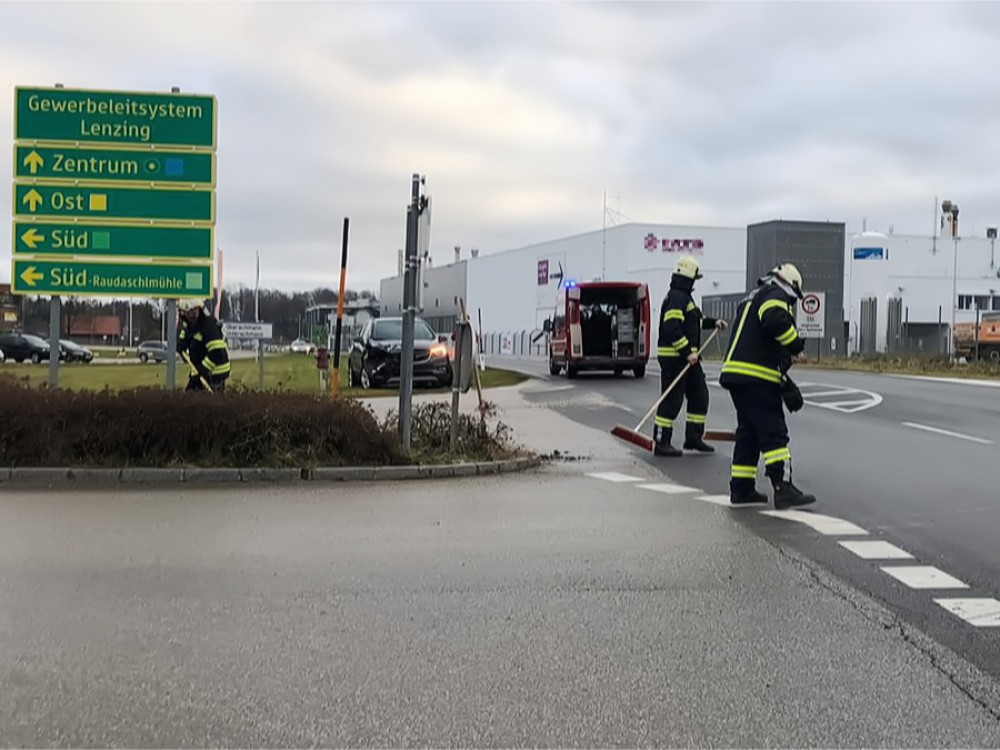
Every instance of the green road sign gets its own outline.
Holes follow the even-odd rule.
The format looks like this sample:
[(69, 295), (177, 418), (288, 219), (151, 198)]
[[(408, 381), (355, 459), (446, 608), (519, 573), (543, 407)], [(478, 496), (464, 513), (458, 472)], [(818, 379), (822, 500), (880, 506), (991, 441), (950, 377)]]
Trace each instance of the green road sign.
[(158, 150), (78, 148), (16, 145), (14, 154), (15, 178), (31, 178), (46, 181), (101, 183), (133, 182), (202, 185), (215, 185), (215, 154), (203, 152)]
[(59, 186), (16, 183), (14, 193), (14, 216), (50, 219), (67, 218), (85, 218), (104, 221), (145, 220), (194, 222), (214, 222), (214, 191), (177, 188), (154, 189), (146, 187)]
[(156, 225), (101, 225), (84, 222), (69, 223), (16, 221), (13, 225), (13, 255), (134, 257), (177, 259), (211, 260), (213, 256), (213, 229), (209, 227), (175, 227)]
[(14, 259), (12, 263), (12, 294), (33, 294), (79, 296), (120, 296), (174, 298), (209, 297), (212, 289), (212, 267), (189, 264), (157, 264), (111, 263), (92, 261), (53, 261), (33, 259)]
[(189, 146), (215, 149), (216, 143), (216, 97), (181, 94), (104, 91), (55, 88), (50, 89), (15, 87), (15, 140)]

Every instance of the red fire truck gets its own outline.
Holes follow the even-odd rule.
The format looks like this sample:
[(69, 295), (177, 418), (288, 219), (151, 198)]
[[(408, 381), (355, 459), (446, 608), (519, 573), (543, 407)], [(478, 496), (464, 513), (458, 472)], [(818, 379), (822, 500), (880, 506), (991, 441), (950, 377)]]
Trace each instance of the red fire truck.
[(552, 318), (544, 322), (544, 330), (549, 333), (549, 371), (556, 376), (564, 369), (568, 378), (573, 378), (582, 370), (604, 370), (619, 375), (630, 369), (638, 379), (644, 377), (650, 350), (650, 306), (648, 285), (636, 282), (595, 281), (566, 284), (559, 292)]

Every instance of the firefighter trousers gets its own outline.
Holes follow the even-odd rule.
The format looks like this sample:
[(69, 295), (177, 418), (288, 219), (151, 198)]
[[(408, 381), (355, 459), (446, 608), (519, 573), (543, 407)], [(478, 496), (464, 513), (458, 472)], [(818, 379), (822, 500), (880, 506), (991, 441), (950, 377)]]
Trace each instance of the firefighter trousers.
[[(704, 372), (700, 362), (691, 367), (682, 379), (658, 407), (655, 419), (655, 439), (659, 442), (669, 442), (673, 427), (685, 398), (687, 399), (686, 430), (687, 437), (700, 437), (704, 434), (709, 402), (709, 392)], [(661, 374), (661, 393), (666, 390), (687, 364), (687, 359), (660, 357), (658, 361)]]
[(744, 495), (754, 490), (759, 459), (763, 455), (766, 475), (773, 483), (783, 480), (785, 463), (790, 461), (789, 438), (780, 385), (762, 382), (758, 384), (746, 384), (730, 385), (728, 389), (737, 414), (737, 427), (732, 461), (730, 489), (733, 494)]

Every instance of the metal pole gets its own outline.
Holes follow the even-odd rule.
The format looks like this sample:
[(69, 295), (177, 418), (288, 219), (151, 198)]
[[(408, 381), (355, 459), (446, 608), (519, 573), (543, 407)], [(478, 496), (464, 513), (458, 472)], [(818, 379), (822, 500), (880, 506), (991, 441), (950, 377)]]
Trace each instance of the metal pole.
[(941, 353), (941, 343), (940, 330), (942, 326), (942, 307), (943, 306), (939, 305), (938, 326), (938, 332), (939, 340), (938, 338), (939, 343), (938, 345), (939, 353)]
[(954, 358), (955, 350), (954, 333), (955, 329), (957, 300), (957, 264), (958, 258), (959, 238), (955, 236), (954, 243), (954, 253), (953, 282), (951, 302), (951, 320), (949, 334), (949, 352)]
[(337, 312), (336, 331), (334, 345), (334, 351), (333, 370), (331, 386), (335, 398), (339, 393), (342, 324), (346, 277), (349, 228), (349, 218), (345, 216), (343, 227), (341, 269), (337, 305)]
[(52, 296), (50, 302), (50, 331), (49, 340), (50, 344), (49, 363), (49, 377), (48, 382), (51, 387), (58, 387), (58, 377), (60, 356), (60, 335), (61, 301), (59, 296)]
[(167, 339), (166, 378), (166, 386), (167, 390), (174, 390), (176, 386), (176, 364), (177, 342), (177, 300), (171, 299), (166, 301), (166, 335)]
[(417, 251), (417, 237), (418, 231), (420, 178), (419, 174), (412, 174), (411, 201), (407, 214), (405, 265), (403, 285), (403, 323), (400, 373), (399, 422), (402, 446), (405, 451), (409, 451), (411, 443), (411, 408), (412, 402), (415, 310), (416, 303)]
[(975, 347), (971, 358), (979, 359), (979, 347), (980, 337), (979, 333), (980, 319), (980, 308), (977, 301), (976, 308), (975, 339)]
[(936, 254), (937, 250), (937, 241), (939, 226), (940, 214), (938, 213), (939, 209), (938, 198), (936, 195), (934, 201), (934, 207), (932, 227), (932, 254)]

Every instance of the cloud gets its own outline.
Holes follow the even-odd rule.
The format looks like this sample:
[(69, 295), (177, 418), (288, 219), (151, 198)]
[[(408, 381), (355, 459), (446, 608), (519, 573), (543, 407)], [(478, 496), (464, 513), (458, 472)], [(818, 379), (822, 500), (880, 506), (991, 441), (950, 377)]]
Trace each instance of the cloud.
[[(646, 222), (738, 225), (777, 217), (842, 220), (855, 230), (866, 216), (870, 227), (924, 233), (934, 196), (960, 202), (967, 231), (997, 223), (1000, 108), (990, 77), (1000, 61), (992, 30), (1000, 24), (1000, 6), (988, 3), (828, 3), (194, 2), (32, 2), (0, 2), (0, 85), (0, 137), (12, 142), (13, 88), (18, 85), (165, 91), (174, 86), (219, 98), (217, 243), (226, 250), (226, 279), (252, 284), (255, 253), (260, 253), (265, 282), (296, 290), (336, 284), (342, 219), (351, 217), (351, 284), (369, 289), (396, 270), (396, 251), (402, 247), (411, 173), (424, 173), (433, 202), (432, 249), (442, 262), (455, 244), (489, 253), (595, 229), (602, 224), (604, 193), (625, 218)], [(10, 206), (9, 182), (0, 189), (0, 202)]]

